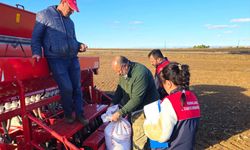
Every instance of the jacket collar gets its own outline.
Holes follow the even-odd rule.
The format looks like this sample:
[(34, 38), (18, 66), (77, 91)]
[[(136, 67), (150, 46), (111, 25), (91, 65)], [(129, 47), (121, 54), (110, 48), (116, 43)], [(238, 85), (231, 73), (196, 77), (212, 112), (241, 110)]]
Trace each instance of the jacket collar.
[(127, 78), (131, 78), (132, 76), (132, 71), (135, 65), (135, 63), (133, 62), (129, 62), (129, 70), (127, 74)]
[(171, 91), (169, 95), (179, 92), (183, 91), (181, 89), (177, 87), (177, 88)]

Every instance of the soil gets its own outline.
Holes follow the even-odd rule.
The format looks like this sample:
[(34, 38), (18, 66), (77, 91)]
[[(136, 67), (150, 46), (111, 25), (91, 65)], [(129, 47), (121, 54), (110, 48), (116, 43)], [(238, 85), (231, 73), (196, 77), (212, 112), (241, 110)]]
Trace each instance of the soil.
[[(198, 95), (202, 115), (198, 133), (197, 133), (195, 149), (199, 150), (206, 149), (226, 149), (235, 150), (239, 149), (250, 150), (250, 71), (250, 55), (247, 53), (243, 53), (235, 51), (232, 53), (229, 51), (218, 52), (214, 51), (196, 51), (163, 51), (164, 55), (168, 57), (172, 61), (176, 61), (190, 66), (191, 76), (191, 87)], [(150, 64), (147, 57), (149, 51), (131, 50), (96, 50), (90, 50), (81, 55), (86, 56), (98, 56), (100, 59), (100, 66), (99, 73), (94, 78), (94, 82), (98, 89), (111, 93), (115, 90), (118, 78), (111, 70), (111, 62), (113, 57), (117, 55), (122, 55), (127, 57), (133, 61), (139, 62), (145, 65), (154, 73), (154, 69)]]

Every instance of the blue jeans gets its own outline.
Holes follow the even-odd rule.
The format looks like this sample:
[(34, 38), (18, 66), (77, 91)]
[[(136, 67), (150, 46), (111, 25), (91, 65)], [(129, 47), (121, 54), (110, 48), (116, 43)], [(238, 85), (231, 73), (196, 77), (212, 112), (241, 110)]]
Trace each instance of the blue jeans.
[(81, 87), (81, 76), (80, 65), (77, 57), (73, 58), (47, 58), (48, 63), (51, 71), (52, 71), (53, 77), (57, 83), (60, 91), (61, 99), (62, 106), (64, 110), (64, 114), (70, 116), (68, 115), (72, 115), (73, 107), (77, 116), (83, 114), (83, 103)]

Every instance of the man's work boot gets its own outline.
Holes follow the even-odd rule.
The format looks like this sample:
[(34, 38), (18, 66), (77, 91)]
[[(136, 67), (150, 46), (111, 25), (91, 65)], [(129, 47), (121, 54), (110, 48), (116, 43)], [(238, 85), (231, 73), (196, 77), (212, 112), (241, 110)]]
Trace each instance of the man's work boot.
[(74, 117), (71, 115), (65, 115), (64, 119), (66, 123), (71, 124), (75, 121)]
[(89, 124), (89, 121), (83, 116), (78, 116), (76, 117), (79, 122), (85, 126)]

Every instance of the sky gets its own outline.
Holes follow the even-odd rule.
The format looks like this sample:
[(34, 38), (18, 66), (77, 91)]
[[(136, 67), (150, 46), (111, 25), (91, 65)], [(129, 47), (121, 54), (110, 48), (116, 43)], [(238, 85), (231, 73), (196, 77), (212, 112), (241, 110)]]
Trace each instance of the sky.
[[(241, 46), (250, 46), (250, 0), (78, 0), (79, 13), (75, 12), (71, 17), (75, 24), (76, 34), (78, 41), (85, 43), (91, 48), (170, 48), (191, 47), (202, 44), (214, 47)], [(1, 0), (1, 2), (9, 5), (22, 4), (27, 11), (37, 12), (51, 5), (57, 5), (60, 0)]]

